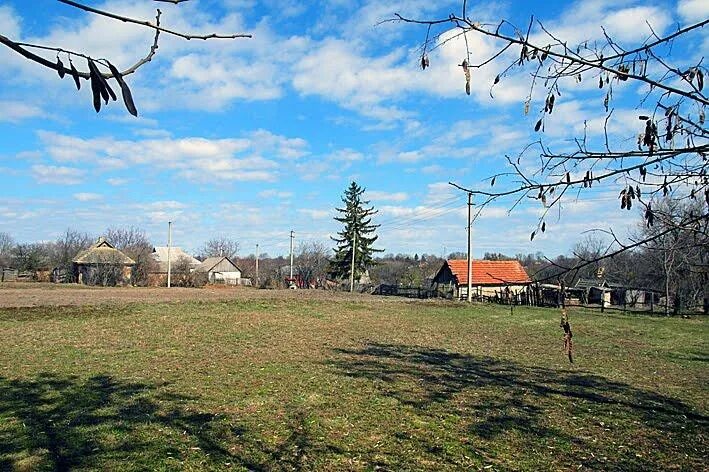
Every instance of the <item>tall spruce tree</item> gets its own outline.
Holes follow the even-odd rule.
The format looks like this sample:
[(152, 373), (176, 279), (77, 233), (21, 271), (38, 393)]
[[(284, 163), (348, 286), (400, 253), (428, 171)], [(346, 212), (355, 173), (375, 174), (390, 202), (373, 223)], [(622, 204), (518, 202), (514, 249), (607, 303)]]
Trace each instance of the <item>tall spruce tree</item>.
[(354, 274), (356, 278), (363, 274), (374, 263), (372, 255), (376, 252), (383, 252), (383, 249), (376, 249), (371, 247), (378, 237), (374, 232), (379, 225), (372, 224), (371, 216), (377, 213), (373, 206), (369, 206), (370, 202), (361, 198), (366, 190), (353, 181), (345, 191), (341, 201), (345, 204), (344, 208), (335, 208), (342, 215), (334, 219), (344, 225), (343, 230), (337, 233), (339, 237), (331, 237), (338, 245), (334, 249), (335, 255), (330, 264), (330, 274), (336, 278), (347, 279), (350, 275), (352, 260), (352, 250), (354, 241), (355, 253)]

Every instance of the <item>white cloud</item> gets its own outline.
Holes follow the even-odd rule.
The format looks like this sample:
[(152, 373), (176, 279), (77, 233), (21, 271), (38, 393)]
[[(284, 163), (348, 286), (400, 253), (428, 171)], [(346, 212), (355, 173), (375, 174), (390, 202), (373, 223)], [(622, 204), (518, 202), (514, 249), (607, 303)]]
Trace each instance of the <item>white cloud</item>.
[(263, 198), (274, 198), (287, 199), (292, 197), (293, 193), (288, 191), (284, 191), (276, 189), (266, 189), (268, 190), (261, 191), (258, 195)]
[(390, 201), (401, 202), (407, 200), (409, 197), (406, 192), (391, 192), (371, 190), (367, 190), (366, 194), (366, 198), (373, 201)]
[(328, 156), (327, 155), (327, 159), (331, 159), (336, 161), (340, 161), (348, 163), (352, 163), (358, 161), (364, 160), (364, 155), (360, 152), (354, 150), (350, 148), (346, 148), (335, 151)]
[(37, 165), (33, 165), (31, 168), (32, 175), (36, 179), (38, 183), (51, 183), (67, 185), (74, 185), (82, 182), (86, 173), (85, 171), (81, 169), (61, 166)]
[(37, 132), (45, 148), (45, 152), (57, 162), (70, 162), (96, 165), (104, 169), (109, 169), (133, 166), (150, 166), (154, 171), (171, 170), (183, 177), (198, 181), (216, 180), (229, 181), (266, 181), (275, 180), (279, 165), (274, 159), (291, 160), (306, 154), (307, 142), (299, 138), (286, 138), (261, 129), (249, 134), (244, 138), (211, 139), (196, 137), (132, 140), (120, 140), (109, 137), (86, 139), (45, 131)]
[(46, 116), (43, 110), (37, 106), (18, 101), (6, 101), (0, 100), (0, 110), (3, 110), (0, 114), (0, 122), (7, 122), (16, 123), (26, 119)]
[(127, 184), (129, 181), (129, 179), (121, 178), (109, 178), (105, 181), (110, 185), (115, 186), (119, 186)]
[(702, 21), (709, 17), (709, 3), (705, 0), (680, 0), (677, 8), (679, 14), (683, 21), (688, 22)]
[[(619, 2), (610, 0), (586, 0), (572, 3), (557, 21), (545, 21), (545, 28), (557, 37), (562, 38), (571, 46), (585, 42), (603, 38), (602, 26), (613, 39), (621, 43), (642, 41), (652, 34), (649, 23), (657, 34), (661, 34), (671, 23), (671, 17), (664, 8), (653, 6), (638, 6), (628, 5), (628, 1)], [(553, 41), (542, 32), (538, 32), (533, 38), (541, 43), (547, 43)]]
[(308, 216), (313, 219), (325, 219), (331, 216), (331, 210), (303, 209), (298, 209), (297, 212)]
[(11, 6), (7, 5), (0, 5), (0, 31), (6, 36), (12, 38), (18, 37), (20, 33), (20, 19)]
[(75, 199), (81, 202), (84, 202), (100, 200), (104, 197), (101, 194), (85, 192), (81, 192), (79, 193), (74, 193), (73, 196)]

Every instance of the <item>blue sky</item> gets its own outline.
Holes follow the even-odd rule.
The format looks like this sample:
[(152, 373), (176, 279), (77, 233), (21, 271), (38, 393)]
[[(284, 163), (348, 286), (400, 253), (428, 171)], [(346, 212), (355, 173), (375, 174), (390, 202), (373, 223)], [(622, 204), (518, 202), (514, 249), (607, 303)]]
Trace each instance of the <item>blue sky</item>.
[[(160, 2), (114, 0), (87, 4), (150, 20), (159, 6), (165, 27), (198, 33), (251, 32), (253, 39), (188, 41), (162, 36), (156, 58), (128, 78), (141, 116), (133, 119), (117, 101), (95, 114), (87, 81), (78, 93), (71, 80), (27, 61), (5, 47), (0, 49), (0, 226), (20, 241), (53, 240), (68, 227), (97, 234), (110, 225), (143, 227), (156, 245), (165, 244), (167, 221), (174, 221), (174, 243), (192, 251), (211, 237), (224, 236), (240, 240), (242, 254), (252, 253), (258, 242), (263, 253), (287, 253), (291, 228), (299, 241), (326, 241), (339, 228), (332, 218), (342, 192), (353, 178), (367, 189), (367, 195), (378, 210), (380, 246), (388, 252), (439, 253), (465, 249), (466, 223), (465, 195), (449, 187), (448, 180), (469, 187), (490, 186), (484, 178), (505, 170), (505, 154), (516, 155), (532, 138), (536, 113), (522, 113), (529, 82), (522, 73), (503, 79), (490, 98), (489, 89), (503, 62), (473, 72), (473, 93), (466, 97), (459, 62), (465, 56), (462, 41), (452, 41), (430, 54), (431, 68), (420, 71), (418, 49), (427, 31), (417, 26), (379, 22), (399, 13), (418, 18), (442, 17), (460, 8), (459, 2), (401, 1), (260, 2), (247, 0), (195, 0), (176, 6)], [(602, 38), (601, 24), (623, 45), (635, 45), (649, 35), (648, 20), (658, 34), (708, 15), (709, 1), (645, 2), (592, 0), (580, 2), (488, 2), (469, 5), (469, 14), (483, 22), (505, 18), (525, 26), (531, 13), (572, 43)], [(548, 233), (528, 241), (541, 210), (538, 202), (525, 202), (508, 214), (510, 202), (498, 202), (482, 213), (473, 228), (475, 256), (488, 252), (562, 254), (588, 229), (614, 227), (622, 233), (633, 227), (637, 215), (619, 214), (616, 187), (601, 187), (564, 203), (562, 214), (547, 220)], [(152, 31), (100, 18), (51, 1), (23, 2), (0, 2), (0, 34), (24, 41), (83, 51), (126, 68), (148, 52)], [(602, 96), (589, 81), (561, 96), (543, 139), (563, 149), (588, 120), (589, 133), (598, 135), (603, 118)], [(611, 139), (621, 141), (637, 133), (637, 89), (620, 89), (616, 93)], [(495, 46), (479, 38), (469, 38), (474, 57), (481, 57)], [(544, 98), (533, 97), (532, 111)], [(706, 50), (706, 35), (697, 48)]]

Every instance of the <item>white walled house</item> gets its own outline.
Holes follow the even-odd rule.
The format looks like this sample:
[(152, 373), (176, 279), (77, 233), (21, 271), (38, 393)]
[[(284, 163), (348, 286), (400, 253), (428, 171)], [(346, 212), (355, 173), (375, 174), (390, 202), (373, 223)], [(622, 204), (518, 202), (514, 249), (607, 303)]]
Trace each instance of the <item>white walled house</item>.
[(210, 283), (222, 283), (232, 285), (239, 285), (244, 284), (244, 279), (241, 278), (241, 271), (235, 263), (229, 258), (225, 256), (219, 257), (210, 257), (204, 260), (196, 269), (196, 271), (207, 273), (208, 279)]

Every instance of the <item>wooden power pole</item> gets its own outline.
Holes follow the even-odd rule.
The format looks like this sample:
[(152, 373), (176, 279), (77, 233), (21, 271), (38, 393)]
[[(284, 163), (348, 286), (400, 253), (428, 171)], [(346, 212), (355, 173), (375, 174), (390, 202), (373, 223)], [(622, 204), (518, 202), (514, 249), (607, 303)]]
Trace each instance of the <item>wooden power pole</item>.
[(471, 233), (472, 221), (471, 216), (472, 198), (472, 194), (468, 191), (468, 212), (467, 235), (467, 300), (469, 304), (472, 300), (472, 265), (471, 242)]
[(294, 231), (291, 230), (290, 235), (290, 277), (292, 283), (293, 275), (293, 255), (294, 235)]
[(171, 221), (169, 221), (168, 224), (168, 236), (167, 259), (167, 266), (168, 264), (167, 273), (167, 287), (170, 288), (171, 286)]
[(356, 232), (353, 237), (352, 253), (351, 264), (350, 285), (350, 292), (353, 292), (354, 286), (354, 281), (355, 263), (356, 241)]

